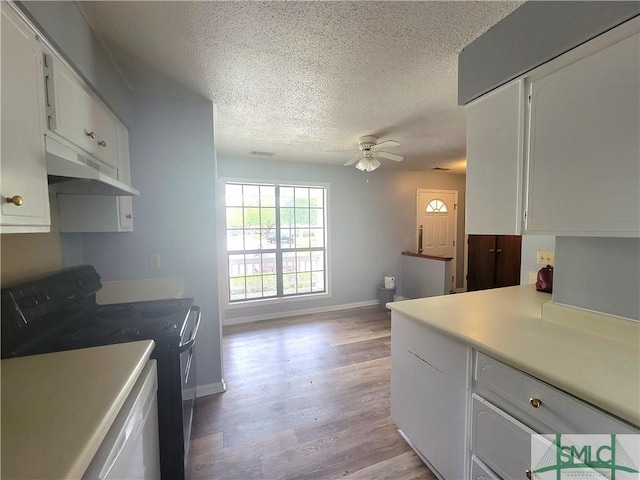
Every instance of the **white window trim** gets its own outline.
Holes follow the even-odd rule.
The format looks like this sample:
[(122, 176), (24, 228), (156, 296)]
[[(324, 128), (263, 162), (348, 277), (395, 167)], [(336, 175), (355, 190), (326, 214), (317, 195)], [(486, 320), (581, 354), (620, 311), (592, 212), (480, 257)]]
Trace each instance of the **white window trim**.
[[(295, 302), (309, 302), (332, 297), (331, 283), (331, 243), (330, 238), (331, 234), (330, 215), (331, 208), (330, 191), (330, 184), (321, 182), (249, 178), (239, 177), (219, 177), (216, 187), (217, 207), (216, 221), (218, 269), (218, 291), (220, 306), (225, 310), (233, 310), (278, 304), (285, 304)], [(226, 207), (225, 186), (228, 183), (259, 184), (269, 184), (293, 186), (323, 187), (325, 191), (325, 228), (326, 232), (325, 243), (325, 255), (326, 269), (325, 274), (326, 292), (308, 293), (283, 297), (275, 297), (252, 299), (230, 302), (229, 297), (229, 276), (226, 227)]]

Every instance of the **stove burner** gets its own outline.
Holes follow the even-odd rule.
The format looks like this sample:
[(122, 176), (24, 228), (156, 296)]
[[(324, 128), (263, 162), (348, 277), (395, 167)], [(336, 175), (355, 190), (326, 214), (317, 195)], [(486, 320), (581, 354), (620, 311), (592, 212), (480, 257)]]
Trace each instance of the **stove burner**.
[(169, 331), (175, 328), (175, 325), (171, 322), (167, 320), (157, 321), (151, 322), (141, 327), (135, 329), (130, 332), (131, 336), (147, 337), (155, 335)]
[(122, 318), (130, 316), (134, 309), (134, 305), (107, 305), (98, 307), (96, 314), (101, 317), (115, 319)]
[(157, 301), (144, 306), (141, 312), (141, 315), (147, 317), (156, 317), (165, 316), (171, 314), (176, 313), (180, 311), (184, 308), (184, 304), (181, 300), (177, 299), (175, 300)]
[(92, 326), (77, 331), (67, 336), (70, 340), (83, 342), (88, 341), (92, 341), (106, 339), (123, 331), (119, 325), (100, 325), (98, 326)]

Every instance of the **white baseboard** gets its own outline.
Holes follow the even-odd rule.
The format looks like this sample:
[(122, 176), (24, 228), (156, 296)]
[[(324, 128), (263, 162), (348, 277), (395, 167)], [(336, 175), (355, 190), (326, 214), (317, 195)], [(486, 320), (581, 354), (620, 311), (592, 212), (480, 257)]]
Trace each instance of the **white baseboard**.
[(206, 385), (198, 386), (196, 395), (198, 398), (201, 397), (215, 394), (222, 393), (226, 391), (226, 385), (224, 379), (219, 382), (211, 384)]
[(380, 301), (376, 300), (370, 300), (368, 301), (322, 307), (313, 308), (281, 312), (250, 316), (225, 319), (224, 318), (223, 325), (234, 325), (274, 319), (316, 313), (322, 313), (340, 310), (378, 305)]

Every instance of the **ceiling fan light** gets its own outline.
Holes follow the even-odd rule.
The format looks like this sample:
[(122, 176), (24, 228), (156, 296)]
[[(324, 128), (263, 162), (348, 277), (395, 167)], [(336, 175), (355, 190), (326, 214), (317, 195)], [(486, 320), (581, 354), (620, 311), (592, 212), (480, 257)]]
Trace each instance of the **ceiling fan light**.
[(367, 156), (362, 158), (356, 165), (356, 168), (360, 170), (369, 172), (373, 171), (378, 168), (382, 164), (377, 159), (373, 158)]

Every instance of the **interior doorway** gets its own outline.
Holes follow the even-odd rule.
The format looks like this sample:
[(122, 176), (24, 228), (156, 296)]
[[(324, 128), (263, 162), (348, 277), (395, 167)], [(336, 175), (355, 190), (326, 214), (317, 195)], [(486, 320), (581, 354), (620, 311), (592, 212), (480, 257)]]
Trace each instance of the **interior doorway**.
[(416, 236), (418, 248), (420, 250), (420, 230), (422, 230), (422, 249), (421, 253), (427, 255), (451, 257), (451, 292), (456, 290), (456, 247), (458, 191), (453, 190), (417, 189), (417, 211)]

